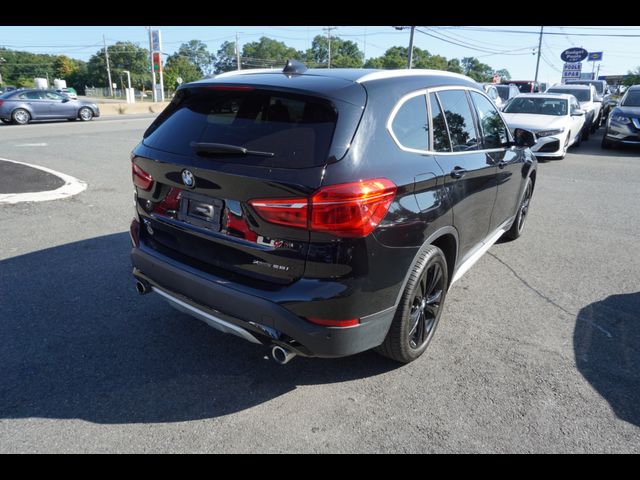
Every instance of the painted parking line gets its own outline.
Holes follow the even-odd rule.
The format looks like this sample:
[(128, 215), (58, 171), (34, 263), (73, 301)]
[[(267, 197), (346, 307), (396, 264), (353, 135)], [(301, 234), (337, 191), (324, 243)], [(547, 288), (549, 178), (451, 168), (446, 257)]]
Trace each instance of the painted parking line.
[(19, 164), (46, 172), (56, 176), (65, 182), (62, 186), (53, 190), (34, 192), (0, 194), (0, 204), (13, 204), (23, 202), (37, 202), (55, 200), (72, 196), (84, 191), (87, 187), (86, 183), (76, 178), (48, 168), (23, 162), (21, 162), (0, 157), (0, 161), (10, 162), (15, 164)]

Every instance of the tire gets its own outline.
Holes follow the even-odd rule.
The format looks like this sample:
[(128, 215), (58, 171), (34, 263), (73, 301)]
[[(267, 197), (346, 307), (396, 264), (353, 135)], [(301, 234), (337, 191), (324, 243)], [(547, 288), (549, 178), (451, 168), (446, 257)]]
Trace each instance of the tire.
[(448, 271), (446, 259), (442, 251), (438, 247), (429, 246), (420, 255), (418, 260), (411, 273), (393, 320), (384, 342), (376, 349), (377, 353), (402, 363), (409, 363), (421, 356), (427, 348), (433, 336), (442, 313), (448, 286)]
[(94, 115), (92, 110), (88, 107), (83, 107), (79, 109), (78, 114), (78, 118), (82, 121), (91, 121)]
[(11, 118), (13, 123), (17, 125), (24, 125), (28, 124), (31, 120), (31, 115), (26, 109), (18, 108), (12, 112)]
[(573, 147), (580, 147), (582, 140), (582, 132), (580, 132), (577, 134), (577, 138), (574, 141)]
[(514, 240), (520, 237), (524, 228), (528, 216), (528, 212), (533, 191), (533, 184), (530, 177), (528, 178), (524, 190), (523, 196), (518, 207), (518, 211), (515, 219), (511, 227), (502, 237), (508, 240)]
[(584, 127), (582, 131), (582, 136), (581, 134), (582, 140), (586, 141), (589, 140), (590, 135), (589, 130), (589, 128), (585, 127)]
[(606, 139), (606, 135), (602, 138), (601, 147), (603, 149), (609, 150), (607, 149), (612, 149), (614, 145), (613, 142), (610, 141)]

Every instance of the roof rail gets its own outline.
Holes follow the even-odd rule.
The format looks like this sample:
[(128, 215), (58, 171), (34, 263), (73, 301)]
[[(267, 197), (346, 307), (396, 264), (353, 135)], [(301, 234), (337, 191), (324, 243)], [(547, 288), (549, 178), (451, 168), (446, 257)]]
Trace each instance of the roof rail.
[(473, 79), (464, 75), (448, 71), (428, 69), (397, 69), (393, 70), (382, 70), (375, 72), (366, 74), (356, 80), (357, 83), (362, 83), (370, 81), (389, 78), (393, 78), (413, 76), (436, 75), (447, 76), (462, 79), (476, 83), (478, 83)]

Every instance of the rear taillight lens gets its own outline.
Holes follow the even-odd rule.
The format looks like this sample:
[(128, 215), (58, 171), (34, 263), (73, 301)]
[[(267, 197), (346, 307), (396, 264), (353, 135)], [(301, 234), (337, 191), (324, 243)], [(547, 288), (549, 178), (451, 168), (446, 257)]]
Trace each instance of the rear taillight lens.
[(134, 185), (146, 191), (150, 190), (153, 183), (153, 179), (151, 175), (143, 170), (141, 167), (132, 162), (132, 178)]
[(286, 199), (275, 199), (253, 200), (249, 202), (254, 208), (260, 217), (271, 223), (300, 228), (307, 228), (308, 224), (308, 200), (305, 198), (290, 198)]
[(374, 230), (386, 214), (396, 194), (396, 185), (388, 179), (373, 179), (356, 182), (323, 187), (311, 197), (310, 230), (315, 231), (322, 231), (345, 237), (365, 237)]
[(338, 320), (332, 319), (322, 319), (314, 317), (306, 317), (306, 320), (317, 325), (332, 327), (348, 327), (355, 326), (360, 324), (360, 319), (358, 318)]
[(4, 101), (2, 100), (0, 100), (0, 107), (3, 105)]
[(309, 201), (305, 198), (273, 199), (252, 200), (250, 202), (260, 217), (271, 223), (329, 233), (344, 237), (364, 237), (371, 233), (385, 216), (395, 196), (397, 188), (394, 183), (387, 179), (381, 178), (324, 187), (318, 190)]

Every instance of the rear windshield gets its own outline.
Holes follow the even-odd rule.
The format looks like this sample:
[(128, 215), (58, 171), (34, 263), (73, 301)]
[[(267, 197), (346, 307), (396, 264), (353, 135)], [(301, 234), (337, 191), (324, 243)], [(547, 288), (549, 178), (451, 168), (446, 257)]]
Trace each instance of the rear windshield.
[(239, 86), (217, 86), (180, 90), (172, 102), (145, 133), (144, 144), (153, 148), (183, 155), (192, 155), (191, 142), (217, 143), (243, 147), (249, 150), (274, 153), (272, 157), (253, 155), (218, 155), (216, 159), (237, 163), (288, 168), (303, 168), (322, 165), (326, 163), (337, 119), (337, 112), (331, 103), (319, 98)]
[(501, 85), (496, 85), (497, 90), (500, 97), (505, 101), (509, 99), (509, 90), (510, 90), (509, 86)]
[(592, 81), (579, 81), (576, 80), (572, 81), (567, 81), (566, 84), (588, 85), (593, 85), (598, 93), (601, 94), (604, 92), (604, 85), (602, 82)]
[(586, 102), (590, 101), (591, 97), (590, 90), (586, 89), (556, 88), (552, 88), (547, 91), (547, 93), (569, 94), (573, 95), (581, 102)]

